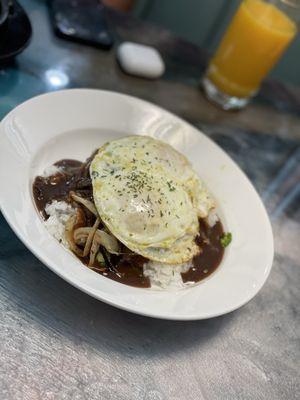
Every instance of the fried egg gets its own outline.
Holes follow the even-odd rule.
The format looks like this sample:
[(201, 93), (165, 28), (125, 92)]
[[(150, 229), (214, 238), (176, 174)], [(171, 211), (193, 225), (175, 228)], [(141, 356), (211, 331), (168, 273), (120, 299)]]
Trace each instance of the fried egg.
[(187, 159), (169, 145), (165, 143), (147, 136), (130, 136), (117, 140), (111, 141), (100, 148), (91, 163), (90, 172), (92, 179), (94, 201), (99, 215), (111, 233), (130, 249), (135, 252), (155, 261), (174, 264), (186, 262), (199, 252), (199, 248), (194, 242), (199, 230), (198, 217), (204, 218), (214, 206), (212, 199)]

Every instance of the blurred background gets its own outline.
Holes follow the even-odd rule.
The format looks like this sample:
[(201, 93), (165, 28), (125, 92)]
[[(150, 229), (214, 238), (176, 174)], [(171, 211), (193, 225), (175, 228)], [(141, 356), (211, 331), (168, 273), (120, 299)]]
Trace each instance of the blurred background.
[[(204, 48), (210, 52), (214, 51), (229, 21), (240, 2), (239, 0), (144, 0), (105, 0), (105, 4), (110, 4), (132, 13), (140, 19), (165, 27), (175, 34), (188, 40)], [(287, 51), (269, 76), (285, 82), (300, 85), (300, 35), (298, 35)]]

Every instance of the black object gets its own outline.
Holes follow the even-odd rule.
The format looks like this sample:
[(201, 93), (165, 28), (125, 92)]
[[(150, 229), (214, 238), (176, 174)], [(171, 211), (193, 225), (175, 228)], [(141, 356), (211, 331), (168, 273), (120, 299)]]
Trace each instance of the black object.
[(63, 38), (106, 49), (112, 48), (113, 40), (112, 36), (108, 29), (104, 13), (104, 8), (99, 0), (51, 0), (49, 4), (52, 19), (55, 31), (58, 36)]
[(0, 0), (0, 63), (7, 62), (26, 48), (29, 43), (32, 34), (32, 30), (30, 22), (24, 10), (17, 1), (10, 0)]
[(7, 30), (8, 21), (8, 17), (10, 13), (11, 9), (10, 11), (11, 3), (10, 5), (9, 0), (0, 0), (0, 45), (4, 42), (6, 30)]
[(0, 0), (0, 32), (1, 34), (4, 32), (7, 25), (7, 21), (9, 13), (9, 4), (8, 0)]

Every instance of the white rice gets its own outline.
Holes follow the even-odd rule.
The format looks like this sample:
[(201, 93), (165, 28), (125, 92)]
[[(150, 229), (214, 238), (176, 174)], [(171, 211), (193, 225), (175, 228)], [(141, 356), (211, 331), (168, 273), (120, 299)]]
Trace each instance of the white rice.
[[(149, 277), (151, 285), (151, 289), (168, 289), (172, 290), (186, 287), (191, 285), (188, 283), (186, 284), (182, 282), (181, 273), (186, 272), (193, 266), (191, 262), (176, 265), (160, 263), (158, 262), (150, 261), (143, 265), (143, 272), (146, 277)], [(57, 201), (55, 200), (46, 206), (45, 211), (49, 217), (44, 223), (49, 232), (53, 236), (63, 245), (68, 249), (69, 247), (65, 237), (65, 226), (69, 217), (75, 213), (74, 207), (63, 201)], [(209, 215), (207, 219), (209, 225), (213, 226), (219, 219), (215, 211), (212, 211)]]
[(62, 171), (62, 168), (58, 167), (54, 165), (50, 165), (52, 166), (47, 167), (44, 171), (42, 175), (44, 177), (48, 177), (52, 175), (54, 175)]
[(217, 214), (217, 210), (214, 208), (210, 210), (206, 219), (207, 222), (210, 227), (213, 227), (219, 220), (219, 218)]
[(55, 200), (50, 203), (46, 205), (45, 210), (46, 213), (49, 217), (44, 223), (49, 233), (53, 236), (61, 243), (67, 248), (69, 248), (68, 244), (65, 237), (65, 227), (66, 223), (70, 216), (74, 214), (75, 212), (74, 208), (66, 202), (62, 201), (57, 201)]
[(160, 263), (158, 262), (150, 261), (144, 264), (143, 270), (144, 276), (149, 277), (151, 284), (151, 289), (176, 289), (186, 287), (187, 285), (183, 283), (181, 276), (181, 272), (187, 272), (192, 265), (192, 263), (176, 264), (176, 265)]

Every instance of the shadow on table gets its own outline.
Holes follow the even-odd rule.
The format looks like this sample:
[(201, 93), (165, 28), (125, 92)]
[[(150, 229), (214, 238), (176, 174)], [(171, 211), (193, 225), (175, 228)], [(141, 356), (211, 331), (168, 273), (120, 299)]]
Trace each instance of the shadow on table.
[(113, 352), (121, 354), (123, 357), (134, 358), (141, 356), (154, 357), (158, 355), (184, 351), (198, 347), (213, 339), (233, 319), (233, 314), (204, 321), (179, 322), (153, 319), (140, 316), (116, 309), (96, 300), (74, 288), (53, 273), (34, 257), (16, 237), (0, 213), (0, 279), (0, 300), (3, 296), (8, 309), (17, 314), (20, 319), (31, 320), (36, 329), (45, 330), (62, 336), (63, 340), (69, 340), (77, 343), (81, 341), (93, 347), (95, 352)]

